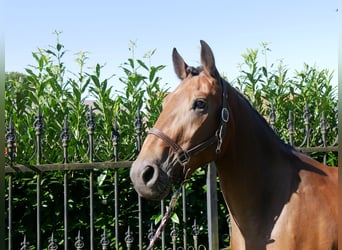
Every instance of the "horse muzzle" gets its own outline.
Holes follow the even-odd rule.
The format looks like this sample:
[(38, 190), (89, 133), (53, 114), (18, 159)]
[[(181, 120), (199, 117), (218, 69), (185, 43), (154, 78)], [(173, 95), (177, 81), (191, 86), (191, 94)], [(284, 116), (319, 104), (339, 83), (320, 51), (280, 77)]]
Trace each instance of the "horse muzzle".
[(130, 171), (130, 177), (135, 189), (139, 195), (147, 199), (152, 200), (161, 200), (165, 198), (169, 194), (172, 184), (171, 178), (168, 175), (168, 174), (155, 164), (149, 163), (142, 161), (136, 160), (133, 164)]

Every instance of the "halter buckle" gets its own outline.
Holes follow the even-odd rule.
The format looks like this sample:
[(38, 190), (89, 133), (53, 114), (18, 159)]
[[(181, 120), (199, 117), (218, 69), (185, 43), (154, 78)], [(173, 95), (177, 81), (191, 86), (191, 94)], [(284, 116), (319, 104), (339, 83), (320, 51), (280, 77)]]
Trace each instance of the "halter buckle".
[(178, 162), (183, 166), (184, 166), (190, 161), (190, 157), (186, 151), (182, 151), (177, 157)]

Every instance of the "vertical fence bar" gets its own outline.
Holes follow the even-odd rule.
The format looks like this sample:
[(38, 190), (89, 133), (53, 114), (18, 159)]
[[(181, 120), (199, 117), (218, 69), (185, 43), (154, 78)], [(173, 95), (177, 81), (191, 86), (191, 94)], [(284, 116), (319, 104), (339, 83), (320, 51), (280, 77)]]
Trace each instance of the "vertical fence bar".
[[(94, 156), (93, 158), (94, 148), (94, 144), (93, 140), (95, 127), (95, 122), (92, 108), (91, 106), (89, 112), (88, 117), (87, 124), (89, 139), (88, 143), (89, 157), (89, 163), (93, 162)], [(89, 175), (89, 185), (90, 205), (90, 249), (93, 250), (94, 248), (94, 233), (93, 212), (93, 201), (94, 197), (93, 196), (93, 170), (90, 170)]]
[(138, 195), (138, 217), (139, 215), (138, 221), (139, 219), (138, 224), (138, 229), (139, 239), (138, 237), (139, 250), (143, 249), (142, 248), (142, 200), (140, 195)]
[[(8, 156), (10, 166), (12, 167), (15, 159), (15, 152), (16, 132), (11, 118), (10, 117), (9, 124), (9, 125), (6, 131), (7, 149), (7, 158)], [(8, 249), (12, 249), (12, 175), (9, 175), (8, 182)]]
[(187, 249), (187, 223), (186, 202), (186, 194), (185, 185), (182, 185), (182, 205), (183, 213), (182, 217), (183, 223), (183, 245), (184, 249)]
[(269, 117), (269, 123), (272, 129), (275, 130), (276, 115), (273, 102), (272, 101), (271, 105)]
[(114, 178), (114, 204), (115, 208), (114, 212), (115, 222), (115, 249), (119, 250), (119, 229), (118, 212), (118, 207), (119, 209), (118, 202), (118, 171), (119, 170), (115, 169)]
[(68, 250), (68, 181), (67, 172), (64, 172), (63, 189), (64, 194), (63, 198), (64, 210), (64, 249), (67, 250)]
[(94, 248), (94, 231), (93, 214), (93, 198), (94, 200), (93, 193), (93, 171), (91, 170), (89, 174), (89, 183), (90, 201), (90, 249), (93, 250)]
[(216, 177), (217, 175), (216, 170), (216, 166), (214, 162), (210, 162), (207, 168), (207, 209), (208, 231), (208, 238), (209, 250), (214, 250), (219, 249), (218, 224), (218, 219), (217, 196), (217, 186)]
[[(333, 130), (336, 134), (336, 137), (334, 143), (333, 141), (332, 146), (337, 145), (338, 142), (340, 137), (342, 136), (339, 137), (338, 129), (339, 129), (339, 124), (338, 126), (339, 120), (338, 116), (339, 114), (336, 106), (335, 113), (335, 117), (336, 125), (332, 128), (332, 132)], [(341, 135), (341, 133), (341, 132), (340, 131), (340, 134)], [(338, 166), (340, 166), (339, 164)], [(341, 131), (342, 129), (340, 130)]]
[(12, 249), (12, 175), (9, 175), (8, 180), (8, 249)]
[(310, 145), (310, 131), (311, 133), (310, 128), (310, 110), (308, 104), (306, 103), (305, 105), (303, 119), (304, 117), (305, 131), (306, 145), (308, 148)]
[(37, 219), (37, 237), (36, 235), (37, 243), (37, 250), (40, 250), (41, 248), (41, 225), (40, 223), (41, 219), (40, 215), (41, 213), (40, 209), (41, 205), (41, 186), (40, 188), (41, 180), (41, 176), (38, 172), (37, 175), (37, 192), (36, 196), (37, 202), (37, 216), (36, 221)]
[(294, 146), (293, 136), (294, 134), (294, 127), (293, 116), (292, 111), (289, 111), (288, 121), (287, 126), (288, 124), (289, 141), (290, 145), (293, 146)]
[[(40, 108), (38, 107), (37, 115), (35, 117), (34, 125), (36, 133), (36, 155), (37, 153), (36, 164), (40, 166), (42, 153), (41, 139), (41, 135), (43, 131), (44, 124), (43, 123), (43, 118), (40, 112)], [(37, 222), (37, 233), (36, 237), (37, 243), (37, 250), (41, 250), (41, 215), (40, 217), (41, 211), (41, 174), (37, 172), (37, 188), (36, 186), (37, 192), (36, 196), (37, 204), (37, 214), (36, 218)]]
[[(161, 216), (163, 217), (165, 213), (165, 200), (161, 200)], [(163, 230), (162, 233), (162, 249), (165, 249), (165, 230)]]
[[(322, 114), (320, 121), (320, 128), (322, 143), (323, 147), (326, 147), (327, 146), (326, 137), (327, 127), (325, 114), (323, 111)], [(323, 163), (326, 164), (327, 159), (327, 155), (328, 154), (324, 153), (323, 158)]]
[(16, 137), (16, 131), (13, 124), (12, 120), (10, 117), (9, 124), (9, 125), (6, 132), (7, 148), (7, 156), (10, 162), (10, 166), (14, 166), (13, 165), (15, 159), (15, 155), (16, 147), (15, 149)]
[[(137, 154), (140, 152), (142, 144), (142, 124), (140, 112), (140, 108), (137, 113), (135, 124), (136, 132), (137, 138), (136, 136), (137, 141), (136, 142), (136, 146)], [(139, 249), (142, 250), (142, 202), (141, 197), (138, 193), (138, 214), (139, 220), (138, 224), (139, 236)]]
[[(68, 182), (67, 173), (65, 170), (64, 174), (63, 185), (63, 190), (64, 194), (63, 198), (64, 210), (64, 250), (68, 250)], [(68, 163), (68, 144), (70, 140), (70, 137), (68, 125), (68, 118), (69, 117), (65, 116), (64, 123), (62, 130), (61, 137), (63, 149), (63, 163), (66, 164)]]
[[(114, 207), (115, 227), (115, 249), (119, 250), (119, 232), (118, 213), (118, 171), (116, 168), (114, 171)], [(112, 140), (114, 148), (113, 147), (114, 153), (114, 161), (117, 162), (118, 160), (118, 148), (119, 140), (120, 136), (117, 121), (115, 118), (112, 133)]]

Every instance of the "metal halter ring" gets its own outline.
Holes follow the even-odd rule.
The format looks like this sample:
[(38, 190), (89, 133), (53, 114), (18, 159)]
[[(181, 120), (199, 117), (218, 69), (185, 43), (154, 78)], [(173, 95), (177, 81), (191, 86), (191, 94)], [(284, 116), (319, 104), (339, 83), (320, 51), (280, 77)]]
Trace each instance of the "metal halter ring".
[(229, 112), (227, 108), (225, 107), (223, 107), (221, 111), (221, 118), (223, 122), (227, 123), (229, 120)]

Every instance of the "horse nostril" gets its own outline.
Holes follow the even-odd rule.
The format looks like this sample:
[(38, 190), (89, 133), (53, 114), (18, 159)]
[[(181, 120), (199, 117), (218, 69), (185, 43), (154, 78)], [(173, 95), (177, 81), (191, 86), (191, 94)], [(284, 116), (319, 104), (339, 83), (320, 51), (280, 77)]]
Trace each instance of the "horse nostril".
[(152, 166), (147, 166), (142, 176), (143, 180), (143, 182), (146, 184), (147, 183), (153, 178), (155, 170)]

